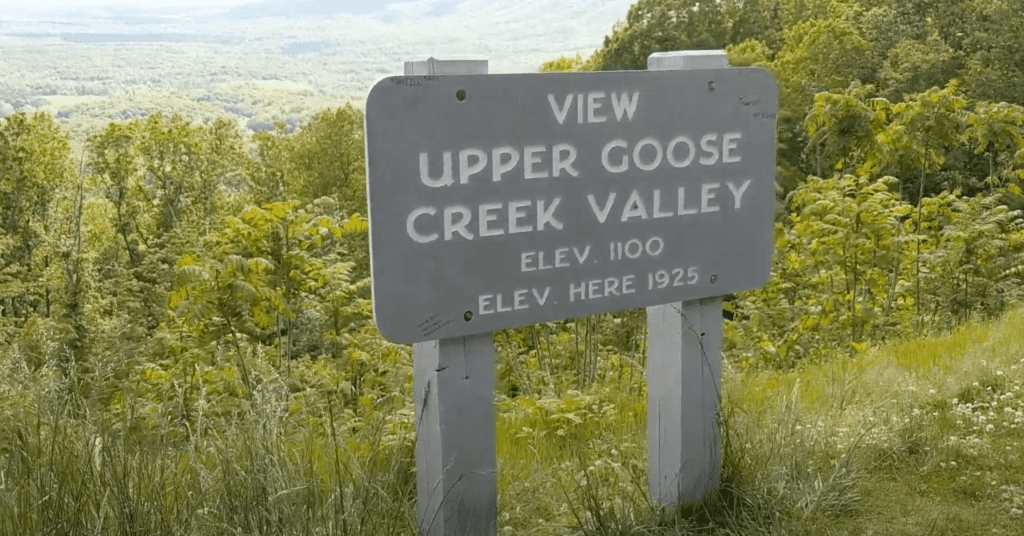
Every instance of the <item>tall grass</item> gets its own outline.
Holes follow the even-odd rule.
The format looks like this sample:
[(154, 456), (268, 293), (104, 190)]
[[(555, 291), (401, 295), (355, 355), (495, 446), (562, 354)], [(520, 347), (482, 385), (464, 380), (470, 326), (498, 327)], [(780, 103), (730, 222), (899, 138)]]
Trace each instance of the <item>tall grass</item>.
[[(196, 418), (186, 426), (198, 426), (175, 439), (170, 430), (146, 427), (134, 416), (115, 423), (70, 389), (70, 382), (48, 366), (32, 374), (12, 359), (4, 364), (4, 411), (0, 424), (4, 447), (0, 461), (0, 534), (263, 535), (302, 534), (347, 535), (414, 534), (415, 477), (412, 473), (412, 441), (387, 444), (386, 416), (364, 423), (361, 433), (340, 432), (328, 406), (317, 419), (306, 421), (304, 430), (296, 427), (287, 413), (288, 396), (270, 380), (257, 389), (248, 408), (214, 424)], [(182, 416), (172, 403), (147, 416), (170, 427)], [(210, 401), (200, 397), (191, 409), (201, 413)], [(30, 383), (12, 387), (10, 379), (23, 378)]]
[(583, 393), (570, 392), (559, 401), (537, 397), (499, 398), (499, 465), (503, 500), (499, 504), (503, 534), (661, 535), (665, 534), (1021, 534), (1024, 524), (1024, 393), (1024, 310), (1018, 308), (995, 322), (966, 325), (946, 335), (895, 342), (854, 357), (808, 365), (792, 371), (741, 372), (725, 364), (721, 422), (723, 433), (723, 484), (719, 493), (696, 505), (666, 508), (650, 503), (647, 493), (644, 390), (625, 389), (608, 376)]
[[(808, 365), (793, 371), (738, 372), (726, 365), (723, 375), (723, 470), (721, 490), (699, 504), (665, 508), (650, 502), (647, 487), (645, 394), (642, 375), (624, 385), (628, 371), (600, 369), (586, 389), (497, 397), (500, 534), (546, 535), (1015, 534), (1024, 532), (1024, 343), (1024, 310), (1017, 309), (994, 323), (965, 326), (945, 336), (893, 343), (852, 358)], [(262, 534), (387, 535), (416, 533), (412, 409), (405, 395), (354, 401), (322, 379), (337, 376), (330, 361), (292, 363), (290, 375), (254, 360), (251, 369), (258, 385), (250, 396), (143, 366), (117, 382), (74, 377), (52, 362), (33, 370), (14, 348), (0, 364), (0, 534), (136, 534), (211, 535)], [(231, 379), (230, 364), (211, 368), (193, 376)], [(81, 389), (88, 381), (104, 389)]]

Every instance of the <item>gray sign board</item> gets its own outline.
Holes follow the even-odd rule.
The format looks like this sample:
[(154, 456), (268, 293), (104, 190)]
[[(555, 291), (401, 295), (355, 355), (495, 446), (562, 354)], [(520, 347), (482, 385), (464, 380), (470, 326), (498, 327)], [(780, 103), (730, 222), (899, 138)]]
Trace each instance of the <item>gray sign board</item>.
[(728, 294), (761, 286), (771, 272), (777, 89), (770, 74), (755, 68), (687, 71), (626, 71), (595, 73), (386, 77), (375, 85), (368, 96), (366, 112), (367, 171), (374, 315), (381, 334), (396, 342), (409, 343), (495, 331), (502, 328)]

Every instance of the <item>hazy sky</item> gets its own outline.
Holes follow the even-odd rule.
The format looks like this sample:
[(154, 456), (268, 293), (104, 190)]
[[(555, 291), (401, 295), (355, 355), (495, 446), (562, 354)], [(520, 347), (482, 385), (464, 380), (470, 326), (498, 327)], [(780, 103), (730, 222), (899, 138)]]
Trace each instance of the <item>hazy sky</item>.
[[(128, 9), (133, 11), (153, 9), (184, 7), (200, 7), (204, 9), (217, 8), (229, 8), (249, 4), (256, 4), (261, 2), (252, 0), (61, 0), (0, 0), (0, 20), (5, 12), (32, 11), (48, 11), (54, 13), (74, 11), (80, 9), (100, 6), (112, 8)], [(386, 5), (394, 3), (406, 3), (401, 0), (337, 0), (330, 3), (341, 8), (341, 11), (353, 13), (364, 13), (384, 10)], [(296, 3), (308, 3), (312, 0), (300, 0)], [(441, 0), (445, 3), (456, 3), (449, 1)]]
[[(201, 6), (232, 7), (252, 2), (245, 0), (150, 0), (142, 1), (136, 0), (128, 1), (106, 0), (32, 0), (28, 3), (24, 0), (0, 0), (0, 10), (6, 11), (10, 10), (15, 11), (31, 8), (53, 12), (72, 11), (82, 7), (103, 6), (114, 6), (134, 9)], [(362, 0), (357, 0), (351, 3), (362, 3)]]
[[(247, 0), (148, 0), (144, 2), (137, 1), (95, 0), (33, 0), (31, 3), (40, 8), (54, 10), (71, 9), (84, 6), (107, 5), (113, 5), (137, 8), (152, 8), (159, 7), (208, 5), (230, 7), (247, 3)], [(1, 0), (0, 6), (6, 7), (16, 5), (25, 5), (25, 0), (10, 1), (6, 0)]]

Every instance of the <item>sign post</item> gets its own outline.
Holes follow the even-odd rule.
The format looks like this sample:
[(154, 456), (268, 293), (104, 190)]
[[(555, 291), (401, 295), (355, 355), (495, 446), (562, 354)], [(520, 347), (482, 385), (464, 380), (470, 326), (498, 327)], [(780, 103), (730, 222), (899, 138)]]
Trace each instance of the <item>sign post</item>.
[(718, 485), (718, 388), (721, 365), (721, 296), (761, 286), (771, 272), (777, 89), (770, 74), (754, 68), (727, 68), (724, 52), (652, 54), (647, 71), (487, 75), (485, 62), (407, 62), (405, 76), (384, 78), (371, 89), (366, 108), (367, 168), (374, 317), (381, 334), (394, 342), (414, 343), (418, 506), (422, 534), (495, 534), (496, 487), (493, 330), (649, 306), (649, 444), (652, 497), (664, 504), (698, 500)]
[[(664, 505), (699, 502), (706, 494), (717, 489), (720, 482), (720, 439), (718, 421), (720, 400), (722, 317), (722, 300), (720, 296), (648, 307), (648, 356), (647, 361), (648, 417), (647, 421), (649, 490), (653, 499)], [(725, 51), (678, 51), (652, 54), (648, 59), (648, 70), (722, 69), (729, 67)]]
[[(415, 455), (417, 478), (417, 517), (420, 536), (482, 535), (491, 536), (497, 534), (496, 511), (497, 506), (496, 427), (493, 403), (496, 380), (493, 335), (488, 333), (449, 337), (413, 344), (415, 415), (417, 433)], [(405, 74), (428, 76), (443, 74), (487, 74), (487, 60), (440, 61), (431, 58), (426, 61), (405, 63)], [(416, 294), (409, 294), (406, 300), (417, 300)]]

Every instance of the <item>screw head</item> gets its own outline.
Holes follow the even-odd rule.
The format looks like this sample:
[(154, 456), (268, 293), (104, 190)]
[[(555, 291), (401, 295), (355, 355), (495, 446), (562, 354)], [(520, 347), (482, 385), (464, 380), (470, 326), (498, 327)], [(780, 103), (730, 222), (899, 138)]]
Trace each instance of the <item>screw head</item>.
[(717, 276), (716, 274), (712, 274), (710, 278), (710, 281), (712, 284), (716, 282), (717, 280)]
[(471, 311), (466, 311), (464, 315), (464, 318), (466, 322), (471, 321), (473, 314)]
[(466, 97), (466, 91), (462, 89), (461, 89), (456, 92), (456, 96), (457, 100), (462, 101), (464, 101)]

